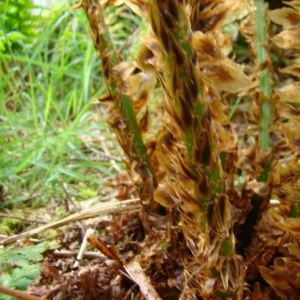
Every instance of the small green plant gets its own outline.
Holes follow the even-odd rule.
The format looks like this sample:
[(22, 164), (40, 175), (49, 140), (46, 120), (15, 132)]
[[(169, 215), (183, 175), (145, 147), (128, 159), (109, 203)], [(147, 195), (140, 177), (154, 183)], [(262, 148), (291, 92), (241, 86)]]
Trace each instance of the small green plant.
[[(116, 173), (114, 169), (109, 169), (109, 160), (98, 158), (98, 153), (103, 153), (98, 137), (105, 145), (111, 138), (107, 126), (96, 117), (91, 99), (95, 99), (104, 91), (101, 74), (88, 32), (88, 27), (82, 15), (77, 12), (66, 11), (66, 4), (60, 4), (44, 10), (43, 33), (36, 31), (39, 38), (32, 40), (32, 44), (25, 47), (20, 51), (12, 47), (11, 52), (0, 52), (0, 114), (0, 184), (5, 187), (5, 193), (0, 205), (1, 208), (8, 207), (28, 201), (35, 204), (46, 203), (50, 199), (57, 199), (65, 194), (57, 180), (68, 184), (68, 191), (75, 193), (80, 189), (79, 184), (96, 187), (95, 193), (97, 194), (106, 176), (112, 176)], [(9, 1), (3, 1), (2, 6), (9, 6)], [(76, 195), (78, 199), (83, 200), (82, 196)]]
[[(39, 244), (22, 248), (15, 248), (9, 249), (3, 248), (5, 247), (0, 248), (0, 285), (8, 288), (22, 290), (26, 290), (27, 286), (31, 284), (33, 280), (39, 277), (40, 264), (38, 262), (43, 261), (43, 253), (48, 250), (56, 249), (60, 246), (55, 242), (44, 242)], [(1, 299), (5, 299), (4, 296), (1, 296)], [(7, 299), (10, 299), (8, 296)]]

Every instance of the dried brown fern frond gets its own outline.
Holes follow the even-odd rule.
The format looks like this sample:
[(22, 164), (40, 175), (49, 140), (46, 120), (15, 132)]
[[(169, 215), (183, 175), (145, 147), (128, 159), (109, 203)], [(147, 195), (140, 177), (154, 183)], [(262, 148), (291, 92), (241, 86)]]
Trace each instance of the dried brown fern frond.
[[(228, 124), (225, 113), (222, 109), (220, 90), (225, 90), (234, 92), (257, 85), (245, 75), (240, 67), (225, 57), (212, 34), (193, 32), (189, 17), (189, 11), (198, 11), (192, 6), (196, 3), (187, 4), (174, 1), (149, 1), (149, 22), (151, 26), (149, 37), (145, 42), (147, 48), (141, 56), (145, 62), (140, 61), (140, 67), (156, 73), (164, 92), (160, 113), (164, 127), (159, 132), (156, 152), (159, 161), (166, 171), (166, 176), (155, 191), (155, 199), (162, 204), (180, 213), (180, 221), (179, 226), (183, 233), (187, 244), (192, 254), (183, 259), (185, 284), (182, 296), (191, 296), (195, 292), (205, 298), (223, 296), (241, 297), (243, 290), (243, 276), (245, 270), (241, 258), (236, 255), (234, 249), (235, 241), (232, 229), (232, 218), (236, 213), (224, 192), (223, 173), (218, 154), (225, 149), (231, 134), (225, 131), (223, 125)], [(214, 10), (204, 4), (199, 13), (210, 13), (209, 21), (203, 18), (203, 26), (213, 26), (213, 15), (219, 15), (219, 7)], [(226, 12), (225, 6), (216, 26), (223, 23), (232, 11)], [(237, 7), (233, 2), (223, 1), (224, 5)], [(197, 20), (199, 15), (193, 14), (192, 19)], [(218, 136), (214, 128), (218, 129)]]
[[(250, 178), (256, 178), (257, 181), (253, 180), (247, 182), (247, 186), (258, 196), (266, 200), (263, 204), (259, 206), (259, 219), (254, 228), (254, 233), (250, 245), (245, 251), (245, 255), (251, 266), (247, 272), (247, 280), (257, 280), (260, 274), (270, 285), (270, 287), (261, 289), (261, 293), (271, 297), (280, 297), (280, 299), (294, 299), (298, 294), (298, 287), (292, 283), (295, 277), (293, 272), (298, 268), (295, 254), (298, 250), (295, 241), (297, 235), (292, 228), (297, 228), (299, 223), (298, 214), (299, 209), (298, 205), (299, 181), (299, 147), (298, 130), (299, 114), (297, 94), (298, 84), (295, 80), (292, 84), (290, 79), (287, 86), (280, 82), (280, 88), (274, 88), (274, 81), (270, 99), (273, 105), (272, 124), (269, 125), (268, 135), (273, 148), (272, 161), (269, 168), (268, 182), (258, 182), (257, 166), (263, 166), (271, 158), (261, 156), (256, 162), (258, 152), (263, 153), (259, 148), (258, 139), (251, 149), (243, 151), (249, 153), (256, 167), (248, 168), (249, 164), (245, 164), (245, 156), (240, 155), (240, 166)], [(296, 39), (298, 11), (285, 8), (268, 13), (272, 21), (283, 26), (286, 30), (281, 32), (271, 39), (277, 46), (285, 49), (298, 48)], [(295, 60), (296, 65), (290, 65), (282, 70), (286, 73), (297, 75), (297, 60)], [(257, 125), (261, 122), (262, 114), (253, 114), (252, 124), (256, 124), (256, 132), (260, 131)], [(255, 44), (251, 37), (250, 22), (245, 27), (251, 45)], [(270, 56), (266, 65), (272, 72)], [(286, 251), (291, 243), (293, 248), (292, 252)], [(268, 49), (269, 45), (266, 41), (263, 48)], [(274, 267), (266, 268), (272, 264), (274, 259)], [(256, 108), (260, 106), (261, 101), (257, 102)], [(295, 50), (290, 52), (297, 56)], [(284, 261), (290, 261), (286, 265)], [(291, 6), (296, 3), (292, 1)], [(282, 276), (286, 277), (283, 281)], [(290, 218), (292, 215), (295, 219)]]
[[(111, 104), (108, 122), (128, 157), (128, 167), (133, 181), (139, 189), (141, 200), (144, 205), (144, 225), (155, 233), (141, 242), (136, 258), (147, 276), (151, 277), (158, 292), (163, 299), (168, 292), (182, 299), (214, 299), (225, 298), (242, 299), (251, 296), (246, 282), (255, 281), (261, 276), (271, 285), (267, 289), (255, 284), (251, 299), (272, 299), (273, 295), (292, 297), (296, 295), (291, 285), (298, 289), (295, 277), (298, 267), (299, 251), (298, 238), (298, 219), (288, 218), (299, 214), (299, 161), (300, 141), (298, 134), (300, 128), (299, 85), (294, 81), (275, 90), (269, 40), (267, 34), (268, 22), (261, 21), (266, 15), (261, 1), (255, 1), (257, 9), (247, 0), (198, 1), (146, 0), (103, 1), (102, 6), (126, 4), (145, 20), (148, 31), (135, 62), (123, 62), (112, 46), (99, 3), (95, 0), (81, 0), (89, 19), (94, 43), (103, 62), (103, 72), (108, 88), (108, 95), (103, 96), (101, 100)], [(248, 62), (252, 65), (245, 68), (228, 57), (232, 47), (230, 39), (222, 30), (222, 26), (249, 15), (240, 27), (251, 47), (254, 58)], [(287, 29), (272, 39), (278, 47), (298, 49), (298, 11), (291, 8), (269, 14), (270, 18)], [(160, 85), (164, 94), (156, 109), (160, 125), (156, 138), (150, 139), (144, 148), (142, 137), (149, 131), (149, 113), (147, 105), (157, 81)], [(239, 123), (229, 122), (227, 100), (236, 99), (238, 93), (244, 100)], [(299, 54), (296, 53), (295, 65), (284, 67), (283, 72), (299, 76)], [(292, 277), (277, 285), (276, 271), (283, 275)], [(277, 254), (280, 258), (274, 260), (274, 270), (268, 268)], [(291, 7), (298, 5), (294, 0)], [(247, 76), (244, 69), (252, 75)]]
[[(147, 106), (149, 98), (155, 86), (156, 81), (155, 77), (139, 70), (136, 72), (136, 67), (131, 63), (127, 62), (123, 62), (121, 56), (116, 50), (110, 37), (109, 31), (104, 18), (103, 9), (99, 1), (93, 0), (82, 0), (80, 4), (75, 8), (82, 7), (87, 15), (89, 22), (91, 35), (98, 55), (101, 59), (104, 79), (107, 89), (107, 94), (100, 97), (99, 100), (108, 106), (108, 113), (106, 119), (110, 129), (116, 136), (128, 159), (126, 162), (128, 170), (132, 180), (137, 187), (143, 206), (144, 212), (143, 216), (145, 219), (144, 225), (151, 232), (151, 219), (146, 220), (150, 214), (157, 212), (159, 205), (153, 201), (153, 194), (156, 184), (155, 174), (145, 146), (141, 136), (149, 130), (149, 114)], [(112, 4), (117, 5), (121, 5), (123, 1), (109, 1), (101, 4), (104, 6)]]

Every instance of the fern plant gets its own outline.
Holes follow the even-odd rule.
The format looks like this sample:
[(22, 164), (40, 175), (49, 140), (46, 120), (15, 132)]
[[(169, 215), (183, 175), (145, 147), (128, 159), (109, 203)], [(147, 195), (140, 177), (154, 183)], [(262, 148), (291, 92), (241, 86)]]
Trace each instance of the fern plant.
[[(55, 249), (60, 246), (55, 242), (44, 242), (37, 245), (28, 246), (25, 248), (14, 248), (12, 249), (0, 248), (0, 272), (1, 276), (0, 281), (0, 285), (8, 288), (22, 290), (26, 290), (27, 286), (31, 284), (34, 280), (40, 276), (40, 266), (38, 262), (42, 261), (43, 257), (42, 253), (51, 249)], [(1, 299), (11, 299), (11, 297), (1, 295)]]
[(38, 14), (34, 14), (33, 10), (42, 8), (35, 4), (30, 0), (1, 0), (0, 3), (0, 51), (3, 52), (7, 51), (7, 47), (11, 45), (14, 49), (20, 47), (21, 42), (26, 43), (31, 43), (36, 36), (40, 29), (40, 24), (43, 18)]

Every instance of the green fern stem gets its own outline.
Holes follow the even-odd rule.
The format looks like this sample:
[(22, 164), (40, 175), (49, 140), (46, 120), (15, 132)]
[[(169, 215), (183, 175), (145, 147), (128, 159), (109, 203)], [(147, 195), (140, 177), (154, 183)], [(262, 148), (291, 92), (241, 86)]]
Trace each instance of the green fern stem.
[[(270, 72), (267, 68), (259, 74), (260, 80), (260, 88), (264, 95), (265, 95), (266, 99), (262, 98), (261, 107), (261, 112), (260, 135), (260, 148), (267, 148), (271, 147), (268, 131), (271, 118), (271, 108), (268, 102), (271, 98), (272, 93), (272, 89), (270, 81)], [(255, 0), (256, 11), (255, 12), (255, 24), (256, 38), (257, 60), (258, 64), (263, 63), (266, 59), (267, 54), (263, 44), (267, 43), (267, 39), (265, 19), (264, 8), (264, 1), (260, 0)]]

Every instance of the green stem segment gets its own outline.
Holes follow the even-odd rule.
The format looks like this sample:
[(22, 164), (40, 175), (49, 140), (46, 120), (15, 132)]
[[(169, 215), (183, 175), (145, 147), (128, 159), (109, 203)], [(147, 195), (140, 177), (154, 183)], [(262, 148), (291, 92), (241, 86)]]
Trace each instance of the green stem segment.
[[(260, 133), (260, 141), (259, 148), (263, 149), (272, 147), (269, 137), (269, 126), (272, 115), (272, 111), (268, 101), (270, 101), (272, 94), (272, 89), (270, 81), (270, 73), (268, 69), (264, 69), (259, 75), (260, 81), (260, 88), (262, 92), (261, 103)], [(245, 249), (250, 245), (251, 241), (250, 236), (253, 236), (254, 227), (261, 215), (261, 206), (265, 199), (255, 193), (251, 201), (252, 209), (250, 213), (249, 213), (245, 222), (241, 227), (240, 233), (243, 233), (238, 236), (240, 243), (241, 249)], [(257, 60), (258, 64), (262, 63), (266, 60), (267, 52), (263, 45), (267, 43), (267, 39), (264, 8), (264, 0), (255, 0), (254, 2), (256, 7), (255, 16), (255, 24), (257, 52)], [(270, 159), (266, 165), (261, 175), (257, 180), (259, 182), (267, 182), (269, 177), (269, 173), (271, 169), (272, 159)], [(242, 253), (245, 250), (241, 250)]]
[[(267, 100), (270, 100), (272, 94), (272, 90), (270, 82), (270, 73), (268, 69), (264, 69), (260, 74), (260, 88), (266, 98), (262, 97), (261, 110), (260, 138), (260, 148), (267, 148), (271, 147), (268, 131), (271, 118), (271, 108)], [(262, 45), (267, 43), (267, 39), (265, 19), (264, 8), (264, 1), (260, 0), (255, 0), (256, 11), (255, 12), (255, 21), (257, 53), (257, 58), (258, 64), (263, 63), (266, 59), (267, 54), (266, 50)]]

